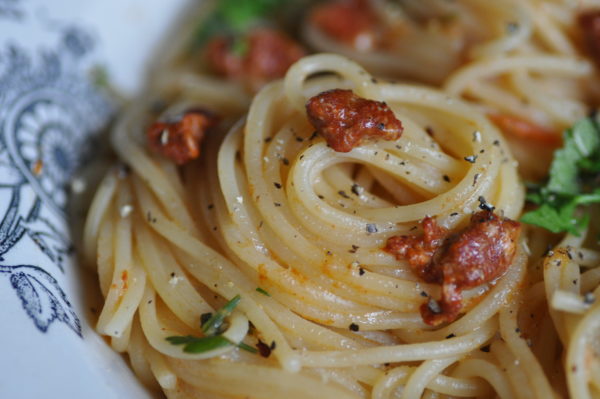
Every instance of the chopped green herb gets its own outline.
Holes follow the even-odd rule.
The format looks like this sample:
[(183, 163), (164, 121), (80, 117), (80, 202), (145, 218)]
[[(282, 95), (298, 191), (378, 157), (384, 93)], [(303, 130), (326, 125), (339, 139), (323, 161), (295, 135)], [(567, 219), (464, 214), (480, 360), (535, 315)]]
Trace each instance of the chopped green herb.
[[(219, 0), (216, 4), (210, 15), (203, 19), (194, 36), (193, 47), (196, 49), (202, 47), (212, 37), (222, 34), (234, 37), (239, 36), (247, 31), (259, 21), (269, 17), (273, 12), (286, 3), (286, 0)], [(247, 44), (242, 40), (234, 40), (234, 50), (236, 54), (241, 55), (247, 50)]]
[(167, 341), (174, 345), (180, 345), (187, 344), (193, 342), (199, 338), (189, 335), (187, 336), (171, 336), (166, 338)]
[(242, 342), (238, 344), (238, 347), (243, 350), (247, 351), (254, 354), (258, 353), (258, 351), (256, 348)]
[(207, 335), (214, 335), (219, 333), (219, 330), (223, 323), (225, 318), (229, 316), (233, 311), (238, 304), (241, 299), (240, 295), (236, 295), (235, 297), (228, 302), (220, 309), (207, 320), (201, 327), (203, 332)]
[(536, 209), (524, 214), (521, 219), (524, 223), (536, 225), (547, 229), (555, 233), (566, 232), (577, 235), (586, 227), (589, 221), (589, 216), (585, 213), (579, 214), (577, 210), (579, 206), (594, 203), (600, 203), (600, 190), (597, 179), (600, 172), (600, 128), (596, 117), (589, 117), (579, 121), (571, 128), (566, 130), (563, 137), (563, 147), (555, 151), (549, 174), (549, 179), (545, 185), (528, 185), (528, 191), (527, 200), (540, 206)]
[(242, 342), (236, 345), (221, 334), (223, 332), (220, 330), (225, 318), (231, 314), (241, 299), (240, 295), (237, 295), (233, 298), (214, 314), (210, 313), (205, 313), (201, 315), (201, 327), (206, 336), (202, 337), (197, 337), (189, 335), (185, 336), (170, 336), (165, 339), (173, 345), (184, 345), (183, 351), (189, 353), (202, 353), (228, 346), (234, 345), (243, 350), (253, 353), (258, 353), (257, 349)]
[[(225, 337), (221, 335), (201, 337), (196, 337), (188, 335), (189, 336), (170, 336), (165, 339), (174, 345), (184, 345), (183, 351), (187, 353), (203, 353), (224, 347), (235, 345)], [(251, 353), (255, 354), (259, 351), (255, 348), (242, 342), (240, 342), (236, 347)]]
[(183, 351), (187, 353), (204, 353), (213, 350), (232, 345), (231, 341), (220, 335), (213, 336), (200, 337), (186, 336), (173, 336), (165, 338), (173, 345), (184, 345)]
[[(183, 336), (185, 337), (175, 336), (166, 338), (167, 341), (174, 345), (184, 345), (183, 351), (187, 353), (204, 353), (209, 351), (234, 345), (234, 343), (230, 341), (222, 335), (215, 335), (208, 337), (196, 337), (189, 335)], [(251, 353), (258, 353), (258, 349), (242, 342), (240, 342), (236, 347)]]
[(600, 202), (600, 188), (589, 194), (583, 194), (562, 202), (555, 200), (553, 202), (543, 203), (535, 210), (527, 213), (522, 216), (521, 221), (543, 227), (555, 233), (567, 232), (578, 235), (581, 230), (586, 227), (589, 220), (589, 215), (585, 215), (577, 217), (575, 213), (577, 206), (587, 204)]
[(251, 1), (243, 0), (221, 0), (219, 3), (220, 10), (225, 20), (238, 31), (241, 31), (245, 29), (256, 20), (264, 17), (278, 7), (286, 3), (284, 0), (255, 0)]
[(262, 288), (257, 286), (256, 291), (266, 296), (271, 296), (271, 294)]
[(211, 312), (206, 312), (208, 313), (203, 313), (200, 318), (200, 324), (201, 326), (205, 324), (213, 315), (213, 313)]
[(586, 118), (576, 123), (572, 128), (565, 131), (563, 140), (564, 144), (563, 147), (555, 152), (553, 161), (550, 170), (550, 178), (546, 189), (551, 193), (570, 195), (578, 195), (581, 191), (581, 183), (578, 177), (580, 173), (581, 168), (579, 164), (587, 158), (597, 152), (600, 145), (600, 137), (596, 123), (590, 118)]

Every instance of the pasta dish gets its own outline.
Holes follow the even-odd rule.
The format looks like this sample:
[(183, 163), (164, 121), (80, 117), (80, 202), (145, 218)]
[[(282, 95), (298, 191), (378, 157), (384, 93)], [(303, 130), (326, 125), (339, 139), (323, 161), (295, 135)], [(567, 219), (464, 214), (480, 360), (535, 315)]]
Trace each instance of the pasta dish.
[(600, 398), (600, 248), (598, 244), (600, 189), (600, 122), (595, 113), (599, 93), (596, 63), (600, 62), (600, 2), (567, 0), (401, 0), (255, 1), (224, 0), (204, 3), (155, 62), (146, 93), (130, 103), (111, 131), (111, 144), (119, 159), (98, 187), (88, 215), (83, 238), (86, 261), (96, 268), (104, 303), (96, 325), (115, 350), (126, 354), (134, 371), (144, 383), (171, 398), (554, 398)]

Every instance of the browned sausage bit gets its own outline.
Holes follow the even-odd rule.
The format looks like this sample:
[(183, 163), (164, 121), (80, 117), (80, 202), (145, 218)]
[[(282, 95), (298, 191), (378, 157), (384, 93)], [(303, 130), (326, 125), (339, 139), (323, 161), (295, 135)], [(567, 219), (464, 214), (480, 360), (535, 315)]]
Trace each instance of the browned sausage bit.
[(282, 32), (271, 28), (257, 28), (248, 33), (245, 37), (238, 38), (247, 49), (241, 53), (233, 48), (233, 39), (225, 36), (217, 36), (207, 44), (207, 61), (214, 72), (225, 77), (246, 83), (250, 89), (256, 91), (270, 81), (284, 76), (289, 67), (305, 54), (303, 48), (297, 43)]
[(312, 12), (310, 18), (311, 22), (330, 37), (350, 45), (361, 51), (365, 51), (377, 46), (377, 34), (376, 30), (378, 21), (367, 0), (342, 0), (329, 2), (316, 6)]
[(338, 152), (348, 152), (368, 138), (379, 138), (390, 141), (399, 139), (403, 130), (402, 124), (395, 116), (393, 112), (386, 103), (362, 98), (356, 95), (351, 90), (335, 89), (320, 94), (309, 99), (306, 105), (307, 114), (310, 121), (319, 134), (323, 136), (330, 147)]
[(196, 158), (200, 155), (200, 150), (201, 144), (207, 130), (213, 127), (219, 122), (219, 118), (211, 112), (201, 109), (190, 109), (171, 121), (157, 121), (150, 125), (147, 130), (147, 142), (150, 149), (170, 159), (180, 166)]
[(442, 296), (439, 302), (433, 299), (422, 305), (420, 310), (424, 321), (428, 324), (435, 326), (442, 323), (455, 321), (462, 308), (462, 291), (490, 282), (503, 274), (512, 262), (517, 248), (517, 242), (521, 229), (520, 223), (507, 218), (499, 217), (489, 210), (483, 210), (473, 215), (468, 226), (461, 232), (449, 235), (446, 229), (439, 227), (433, 218), (427, 217), (422, 221), (423, 236), (395, 236), (388, 239), (385, 249), (399, 260), (407, 260), (410, 266), (417, 275), (428, 283), (442, 284)]

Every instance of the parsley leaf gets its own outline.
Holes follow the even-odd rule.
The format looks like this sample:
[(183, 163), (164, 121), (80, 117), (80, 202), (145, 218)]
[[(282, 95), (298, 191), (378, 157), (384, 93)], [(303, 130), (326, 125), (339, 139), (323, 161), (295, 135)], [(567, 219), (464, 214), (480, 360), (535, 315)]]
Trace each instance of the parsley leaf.
[(561, 207), (557, 208), (545, 203), (535, 210), (524, 214), (521, 218), (522, 222), (539, 226), (545, 228), (553, 233), (568, 232), (572, 234), (578, 235), (580, 230), (587, 225), (587, 219), (578, 219), (573, 217), (573, 213), (576, 207), (575, 203), (571, 201), (567, 204)]
[(586, 158), (591, 156), (597, 150), (600, 145), (600, 139), (597, 126), (591, 118), (586, 118), (576, 123), (572, 128), (565, 131), (563, 138), (564, 146), (555, 152), (553, 161), (550, 170), (550, 178), (547, 186), (547, 190), (554, 193), (573, 195), (577, 195), (580, 191), (578, 176), (580, 168), (579, 163), (584, 162)]
[(256, 20), (264, 17), (275, 8), (285, 3), (285, 0), (255, 0), (251, 1), (245, 0), (221, 0), (220, 5), (220, 10), (227, 23), (237, 32), (243, 31), (249, 28)]
[(527, 201), (540, 205), (536, 210), (525, 213), (521, 218), (522, 222), (539, 226), (547, 229), (555, 233), (566, 232), (577, 235), (586, 227), (589, 221), (589, 215), (577, 215), (578, 206), (600, 202), (600, 188), (598, 188), (598, 173), (600, 173), (600, 129), (596, 117), (589, 117), (579, 121), (571, 128), (566, 130), (563, 137), (563, 147), (555, 151), (553, 160), (550, 168), (549, 178), (546, 185), (528, 185)]
[[(219, 0), (216, 4), (211, 14), (203, 18), (201, 23), (194, 34), (194, 39), (192, 45), (193, 49), (198, 49), (205, 45), (208, 40), (214, 36), (221, 34), (238, 37), (257, 24), (257, 22), (267, 18), (285, 4), (287, 0)], [(235, 51), (240, 51), (244, 48), (239, 44)]]

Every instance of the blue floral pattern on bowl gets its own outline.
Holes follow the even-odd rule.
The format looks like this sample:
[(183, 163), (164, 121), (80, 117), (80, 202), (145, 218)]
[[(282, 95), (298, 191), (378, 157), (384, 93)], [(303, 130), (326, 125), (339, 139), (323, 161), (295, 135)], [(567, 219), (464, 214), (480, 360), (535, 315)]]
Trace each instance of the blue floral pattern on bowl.
[[(65, 324), (77, 334), (81, 336), (81, 323), (63, 289), (53, 274), (57, 272), (63, 273), (65, 260), (72, 255), (73, 249), (66, 230), (65, 215), (70, 180), (93, 141), (93, 135), (105, 125), (111, 111), (108, 101), (77, 70), (77, 64), (93, 46), (90, 36), (77, 27), (65, 28), (62, 41), (57, 49), (44, 51), (36, 62), (22, 49), (16, 46), (8, 46), (0, 55), (0, 184), (1, 196), (10, 199), (0, 214), (0, 275), (8, 278), (26, 313), (41, 332), (46, 332), (52, 323), (57, 321)], [(32, 244), (51, 262), (45, 265), (13, 264), (5, 263), (12, 250)], [(54, 270), (49, 270), (48, 265), (57, 266)]]
[(113, 351), (103, 338), (93, 331), (100, 305), (100, 294), (97, 278), (77, 262), (66, 217), (84, 217), (82, 208), (71, 206), (71, 202), (80, 204), (83, 197), (74, 197), (77, 187), (93, 188), (89, 180), (70, 181), (83, 162), (90, 163), (91, 150), (100, 147), (96, 133), (107, 127), (117, 102), (105, 95), (105, 83), (124, 96), (132, 96), (141, 89), (145, 79), (144, 69), (155, 56), (156, 48), (181, 15), (185, 14), (188, 0), (0, 0), (0, 325), (0, 398), (27, 399), (46, 397), (104, 399), (154, 399), (138, 380), (123, 357)]

